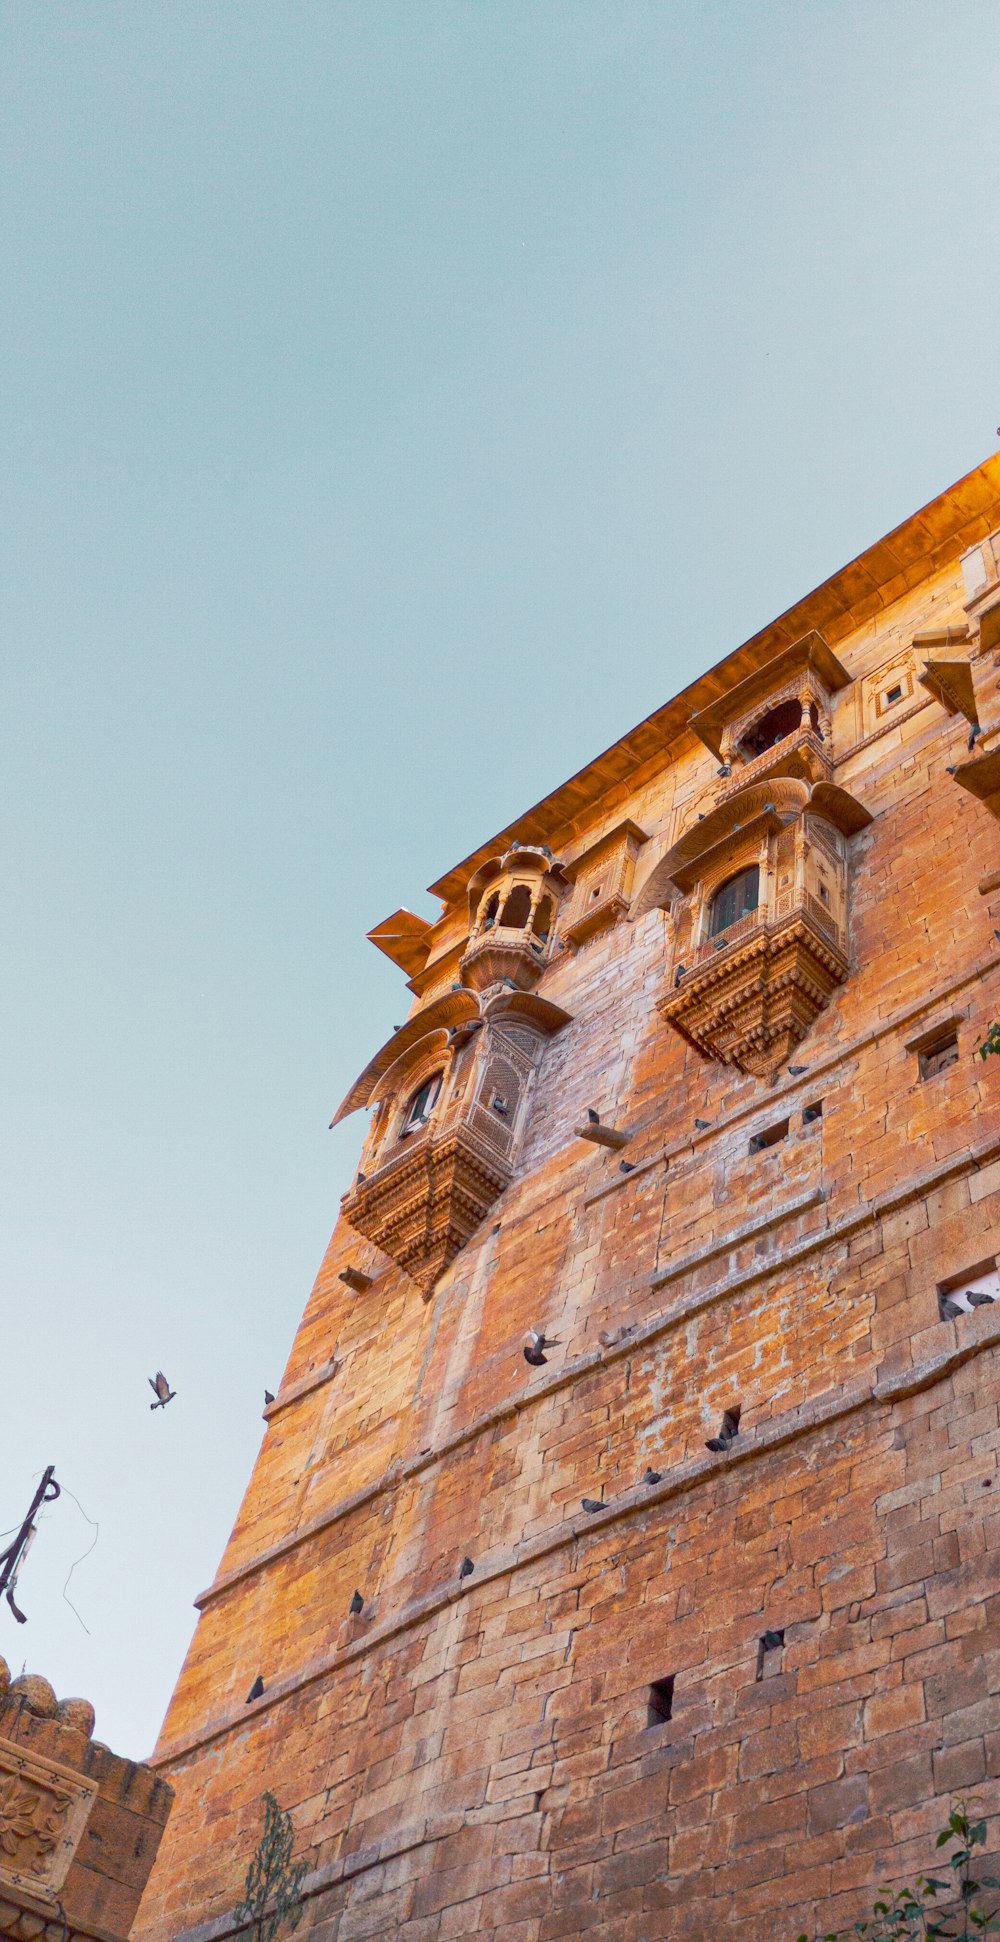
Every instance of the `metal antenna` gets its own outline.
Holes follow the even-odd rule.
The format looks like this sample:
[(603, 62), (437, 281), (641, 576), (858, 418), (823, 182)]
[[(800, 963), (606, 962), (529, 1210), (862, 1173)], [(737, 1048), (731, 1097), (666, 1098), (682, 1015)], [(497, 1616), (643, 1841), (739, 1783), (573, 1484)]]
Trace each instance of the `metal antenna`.
[(36, 1535), (35, 1514), (43, 1503), (55, 1501), (62, 1492), (54, 1477), (54, 1465), (49, 1465), (45, 1471), (23, 1523), (10, 1546), (0, 1554), (0, 1595), (4, 1595), (16, 1621), (22, 1624), (26, 1622), (26, 1615), (19, 1610), (14, 1598), (14, 1593), (20, 1568)]

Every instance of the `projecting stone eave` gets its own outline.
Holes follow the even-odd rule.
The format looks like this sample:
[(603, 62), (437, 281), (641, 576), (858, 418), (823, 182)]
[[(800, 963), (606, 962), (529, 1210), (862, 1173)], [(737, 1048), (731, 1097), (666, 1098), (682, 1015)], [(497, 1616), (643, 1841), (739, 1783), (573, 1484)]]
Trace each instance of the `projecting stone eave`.
[(515, 839), (562, 849), (569, 848), (565, 833), (574, 822), (651, 760), (668, 761), (672, 745), (687, 733), (691, 715), (704, 710), (809, 633), (818, 633), (831, 648), (922, 580), (1000, 525), (1000, 456), (988, 458), (817, 587), (554, 790), (428, 887), (447, 906), (465, 897), (470, 876)]

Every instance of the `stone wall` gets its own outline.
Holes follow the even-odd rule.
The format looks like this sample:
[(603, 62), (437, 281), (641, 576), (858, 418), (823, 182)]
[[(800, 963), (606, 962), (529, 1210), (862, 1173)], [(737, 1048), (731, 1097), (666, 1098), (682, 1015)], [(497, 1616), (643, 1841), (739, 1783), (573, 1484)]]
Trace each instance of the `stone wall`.
[(126, 1942), (172, 1805), (172, 1789), (149, 1768), (119, 1758), (93, 1739), (94, 1709), (83, 1699), (58, 1700), (49, 1682), (34, 1674), (12, 1680), (5, 1662), (0, 1658), (0, 1935), (16, 1942)]
[[(1000, 1011), (1000, 889), (978, 893), (1000, 862), (997, 822), (947, 774), (966, 758), (969, 724), (912, 681), (896, 714), (872, 714), (881, 669), (918, 666), (912, 636), (965, 623), (958, 536), (950, 559), (894, 579), (888, 542), (810, 599), (844, 611), (835, 649), (852, 679), (834, 705), (836, 779), (874, 818), (850, 843), (850, 971), (797, 1052), (804, 1071), (765, 1081), (704, 1060), (659, 1017), (669, 917), (657, 907), (554, 956), (538, 989), (572, 1018), (544, 1052), (515, 1180), (425, 1305), (410, 1281), (340, 1221), (311, 1296), (246, 1499), (202, 1616), (155, 1757), (178, 1792), (174, 1817), (139, 1920), (149, 1939), (227, 1935), (268, 1786), (292, 1812), (308, 1875), (308, 1923), (331, 1942), (376, 1935), (431, 1942), (484, 1932), (523, 1942), (589, 1933), (634, 1942), (653, 1936), (771, 1942), (856, 1914), (874, 1880), (927, 1866), (949, 1794), (982, 1786), (999, 1847), (1000, 1677), (996, 1552), (1000, 1537), (1000, 1307), (941, 1320), (938, 1287), (1000, 1250), (1000, 1061), (975, 1059), (974, 1040)], [(685, 730), (547, 840), (571, 858), (627, 816), (645, 833), (637, 881), (711, 802), (717, 765)], [(631, 1136), (623, 1152), (598, 1150), (573, 1136), (589, 1105)], [(943, 1025), (957, 1032), (957, 1062), (925, 1079), (916, 1047)], [(543, 1368), (529, 1368), (520, 1351), (529, 1326), (557, 1339)], [(982, 655), (976, 690), (998, 717), (996, 662)], [(650, 1723), (650, 1686), (671, 1678), (672, 1717)], [(1000, 475), (993, 461), (982, 525), (1000, 525)], [(705, 1447), (737, 1405), (740, 1436), (722, 1452)], [(359, 1296), (338, 1275), (359, 1261), (374, 1283)], [(440, 927), (442, 947), (459, 935), (457, 900)], [(920, 516), (940, 544), (944, 500)], [(869, 581), (880, 572), (887, 594), (872, 614)]]

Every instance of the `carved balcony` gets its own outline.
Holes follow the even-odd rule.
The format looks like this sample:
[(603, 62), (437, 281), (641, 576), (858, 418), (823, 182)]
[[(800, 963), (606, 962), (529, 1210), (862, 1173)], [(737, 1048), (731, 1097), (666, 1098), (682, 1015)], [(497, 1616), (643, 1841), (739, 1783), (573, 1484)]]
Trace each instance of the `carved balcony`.
[(804, 898), (784, 916), (771, 918), (758, 909), (732, 927), (732, 931), (699, 947), (692, 969), (685, 971), (677, 989), (657, 1004), (660, 1015), (705, 1057), (757, 1076), (769, 1076), (789, 1060), (848, 971), (846, 941), (812, 899)]
[(527, 993), (539, 982), (549, 956), (558, 902), (566, 879), (548, 849), (514, 843), (507, 852), (478, 871), (469, 885), (470, 937), (458, 969), (463, 984), (482, 994), (508, 985)]
[(465, 989), (431, 1002), (378, 1051), (350, 1090), (333, 1122), (364, 1104), (375, 1106), (375, 1115), (355, 1183), (341, 1204), (348, 1223), (410, 1275), (427, 1298), (511, 1180), (526, 1115), (531, 1079), (548, 1039), (570, 1022), (566, 1011), (533, 993), (502, 988), (482, 998)]
[(847, 843), (872, 820), (861, 804), (834, 785), (784, 776), (751, 786), (692, 826), (655, 867), (633, 906), (633, 916), (656, 906), (669, 910), (667, 990), (656, 1006), (663, 1019), (703, 1056), (757, 1076), (768, 1076), (786, 1063), (848, 971)]
[(437, 1137), (430, 1128), (408, 1143), (346, 1197), (342, 1209), (351, 1226), (376, 1245), (411, 1276), (427, 1297), (509, 1183), (512, 1168), (498, 1153), (492, 1153), (468, 1126), (460, 1125)]

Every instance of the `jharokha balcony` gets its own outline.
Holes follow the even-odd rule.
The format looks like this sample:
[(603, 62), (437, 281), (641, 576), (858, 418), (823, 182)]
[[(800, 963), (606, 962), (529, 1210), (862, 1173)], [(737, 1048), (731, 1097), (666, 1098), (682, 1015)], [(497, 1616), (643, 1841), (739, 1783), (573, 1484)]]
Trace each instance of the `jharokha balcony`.
[(844, 791), (830, 784), (783, 776), (746, 789), (695, 825), (658, 865), (645, 899), (669, 908), (671, 921), (667, 992), (656, 1008), (667, 1023), (706, 1057), (757, 1076), (770, 1076), (789, 1059), (848, 972), (847, 854), (849, 840), (871, 822), (867, 811)]
[(480, 992), (506, 984), (526, 992), (535, 988), (548, 958), (559, 895), (566, 881), (550, 850), (514, 844), (503, 856), (486, 865), (471, 881), (469, 893), (471, 928), (468, 943), (459, 968), (463, 985)]

